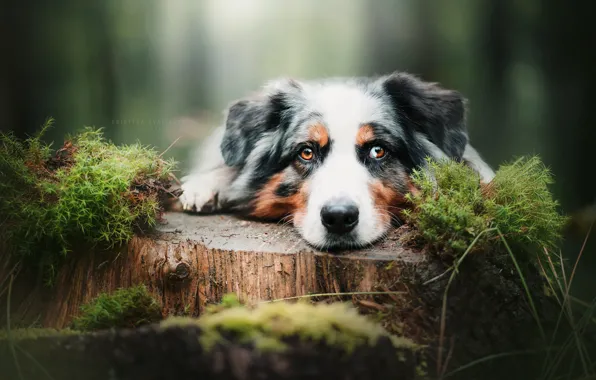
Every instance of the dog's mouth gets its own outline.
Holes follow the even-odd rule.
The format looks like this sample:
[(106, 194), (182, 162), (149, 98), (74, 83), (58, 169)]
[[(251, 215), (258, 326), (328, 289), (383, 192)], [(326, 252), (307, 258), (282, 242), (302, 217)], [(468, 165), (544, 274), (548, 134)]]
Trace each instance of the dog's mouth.
[(364, 224), (362, 228), (346, 231), (335, 232), (328, 229), (324, 232), (320, 229), (312, 229), (304, 228), (303, 225), (295, 225), (296, 229), (302, 240), (312, 247), (319, 251), (337, 254), (363, 249), (372, 248), (387, 237), (391, 229), (395, 227), (396, 223), (392, 222), (391, 224), (375, 224), (374, 228)]
[(302, 237), (307, 243), (317, 250), (334, 254), (340, 254), (349, 251), (361, 249), (369, 247), (382, 240), (383, 240), (384, 235), (381, 236), (370, 241), (362, 241), (352, 234), (344, 235), (334, 234), (328, 233), (324, 242), (313, 243)]

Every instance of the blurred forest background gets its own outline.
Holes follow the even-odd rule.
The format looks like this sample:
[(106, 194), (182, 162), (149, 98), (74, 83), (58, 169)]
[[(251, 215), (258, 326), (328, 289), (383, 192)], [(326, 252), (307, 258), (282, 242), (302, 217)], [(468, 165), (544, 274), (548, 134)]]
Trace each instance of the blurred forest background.
[[(493, 167), (520, 155), (539, 154), (554, 173), (557, 181), (553, 189), (565, 212), (574, 214), (596, 203), (596, 65), (594, 59), (596, 36), (593, 25), (596, 2), (549, 0), (461, 0), (443, 1), (421, 0), (199, 0), (119, 0), (88, 2), (65, 0), (20, 2), (4, 0), (0, 13), (0, 130), (13, 130), (21, 136), (34, 133), (49, 115), (56, 119), (56, 126), (47, 137), (59, 145), (64, 134), (88, 125), (104, 127), (108, 137), (119, 143), (143, 142), (163, 150), (180, 137), (168, 154), (181, 162), (184, 171), (190, 149), (221, 121), (222, 111), (229, 102), (247, 94), (275, 76), (290, 76), (302, 78), (383, 74), (395, 70), (408, 71), (463, 92), (470, 103), (469, 128), (472, 142)], [(586, 298), (596, 297), (596, 281), (591, 274), (596, 266), (596, 241), (589, 242), (576, 285)], [(563, 250), (570, 261), (575, 258), (587, 229), (575, 228)]]

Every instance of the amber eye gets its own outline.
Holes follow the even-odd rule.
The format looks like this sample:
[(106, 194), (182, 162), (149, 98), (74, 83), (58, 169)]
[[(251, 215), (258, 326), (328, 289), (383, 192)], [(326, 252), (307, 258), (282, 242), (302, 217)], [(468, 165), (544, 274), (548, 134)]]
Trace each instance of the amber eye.
[(377, 160), (383, 158), (386, 154), (386, 152), (384, 148), (380, 146), (376, 146), (372, 147), (369, 153), (369, 157)]
[(304, 147), (300, 152), (300, 156), (303, 160), (307, 161), (311, 160), (314, 156), (314, 153), (312, 149), (307, 147)]

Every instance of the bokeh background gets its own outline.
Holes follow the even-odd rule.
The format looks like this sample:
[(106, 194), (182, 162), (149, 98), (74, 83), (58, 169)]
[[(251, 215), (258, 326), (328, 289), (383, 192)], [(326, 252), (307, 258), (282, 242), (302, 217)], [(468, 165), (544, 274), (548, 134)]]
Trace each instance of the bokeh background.
[[(470, 103), (469, 128), (472, 142), (493, 167), (520, 155), (539, 154), (557, 177), (553, 190), (566, 213), (578, 216), (564, 250), (570, 261), (575, 258), (596, 208), (596, 64), (594, 57), (596, 34), (593, 28), (596, 2), (549, 0), (285, 0), (109, 0), (90, 2), (71, 0), (4, 1), (0, 13), (0, 130), (14, 130), (19, 136), (34, 133), (49, 115), (56, 119), (56, 126), (47, 137), (60, 143), (63, 135), (89, 125), (105, 128), (106, 135), (117, 143), (143, 142), (163, 150), (179, 139), (166, 154), (180, 160), (182, 172), (187, 168), (189, 150), (221, 121), (223, 109), (228, 103), (257, 89), (267, 80), (281, 75), (302, 78), (383, 74), (395, 70), (408, 71), (463, 92)], [(591, 298), (596, 281), (591, 274), (596, 266), (595, 242), (588, 242), (576, 285)]]

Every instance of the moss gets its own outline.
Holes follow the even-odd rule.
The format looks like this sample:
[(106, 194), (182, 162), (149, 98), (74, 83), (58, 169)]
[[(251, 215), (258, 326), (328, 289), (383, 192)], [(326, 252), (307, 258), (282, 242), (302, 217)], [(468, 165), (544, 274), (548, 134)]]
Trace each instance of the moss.
[[(10, 334), (10, 338), (16, 340), (29, 339), (33, 339), (49, 337), (56, 337), (63, 336), (78, 335), (82, 333), (76, 330), (68, 329), (64, 329), (60, 330), (49, 328), (19, 328), (17, 329), (11, 329)], [(9, 339), (9, 335), (7, 330), (0, 330), (0, 340), (5, 340)]]
[(503, 234), (514, 242), (549, 248), (555, 248), (561, 239), (562, 228), (567, 221), (567, 217), (562, 216), (557, 210), (559, 205), (553, 198), (547, 187), (554, 182), (551, 174), (538, 157), (519, 159), (511, 164), (502, 166), (487, 190), (488, 197), (487, 207), (488, 213), (493, 216), (495, 224)]
[(55, 151), (42, 141), (43, 134), (52, 125), (50, 119), (37, 135), (23, 141), (10, 134), (0, 133), (0, 172), (3, 178), (0, 182), (0, 193), (4, 194), (0, 202), (0, 215), (7, 216), (0, 231), (0, 238), (7, 242), (13, 254), (21, 258), (30, 258), (29, 262), (41, 265), (52, 277), (56, 263), (78, 243), (110, 247), (129, 241), (136, 229), (141, 230), (155, 225), (161, 214), (160, 197), (166, 193), (174, 163), (163, 160), (153, 149), (138, 144), (117, 146), (104, 139), (100, 129), (87, 128), (75, 135), (68, 137), (61, 148)]
[(162, 318), (160, 307), (155, 300), (149, 293), (144, 285), (141, 285), (133, 287), (120, 289), (111, 294), (103, 293), (93, 300), (81, 307), (81, 315), (74, 319), (72, 325), (73, 329), (81, 331), (92, 331), (113, 328), (130, 328), (160, 321)]
[(423, 379), (427, 379), (428, 377), (427, 363), (424, 359), (416, 368), (416, 374), (418, 378)]
[(226, 309), (242, 306), (242, 305), (237, 296), (233, 293), (228, 293), (223, 296), (219, 304), (212, 304), (207, 306), (205, 310), (205, 314), (211, 314), (219, 312)]
[(356, 347), (362, 345), (373, 345), (381, 337), (387, 337), (392, 340), (395, 347), (412, 351), (419, 347), (407, 339), (391, 336), (380, 326), (362, 315), (358, 314), (357, 310), (343, 303), (321, 304), (277, 302), (262, 304), (253, 309), (241, 306), (226, 308), (216, 313), (206, 314), (199, 319), (181, 318), (170, 318), (161, 323), (164, 328), (191, 324), (199, 326), (202, 330), (201, 343), (206, 350), (211, 349), (216, 343), (225, 341), (228, 336), (241, 343), (252, 344), (261, 351), (284, 351), (287, 347), (285, 339), (295, 337), (306, 340), (323, 342), (328, 345), (342, 348), (346, 352), (350, 352)]
[(484, 202), (478, 176), (469, 168), (463, 164), (452, 161), (439, 162), (429, 161), (430, 171), (416, 170), (412, 176), (413, 183), (420, 191), (417, 195), (407, 195), (414, 205), (413, 211), (405, 213), (408, 223), (416, 228), (416, 232), (423, 241), (438, 250), (448, 250), (452, 252), (461, 252), (467, 248), (475, 237), (490, 224), (489, 216), (484, 213)]
[(414, 207), (404, 213), (407, 222), (413, 229), (415, 239), (431, 247), (437, 252), (456, 256), (468, 249), (475, 240), (474, 250), (485, 250), (492, 242), (499, 241), (499, 231), (503, 233), (509, 244), (526, 247), (535, 252), (555, 248), (560, 239), (562, 229), (567, 219), (558, 212), (558, 203), (553, 198), (548, 188), (553, 181), (551, 174), (538, 157), (520, 158), (512, 163), (500, 167), (493, 181), (487, 185), (481, 184), (479, 177), (474, 171), (463, 163), (451, 161), (437, 162), (428, 160), (429, 170), (416, 170), (413, 175), (413, 183), (420, 191), (415, 194), (407, 194)]

